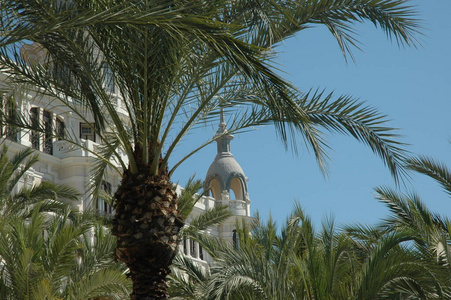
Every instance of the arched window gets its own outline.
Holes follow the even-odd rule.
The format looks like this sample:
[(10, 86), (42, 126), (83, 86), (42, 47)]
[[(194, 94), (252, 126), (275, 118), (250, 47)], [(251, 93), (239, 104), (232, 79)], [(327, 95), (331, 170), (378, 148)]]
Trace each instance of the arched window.
[(56, 79), (61, 81), (62, 85), (67, 85), (71, 84), (71, 72), (69, 66), (65, 63), (55, 63), (54, 66), (54, 71)]

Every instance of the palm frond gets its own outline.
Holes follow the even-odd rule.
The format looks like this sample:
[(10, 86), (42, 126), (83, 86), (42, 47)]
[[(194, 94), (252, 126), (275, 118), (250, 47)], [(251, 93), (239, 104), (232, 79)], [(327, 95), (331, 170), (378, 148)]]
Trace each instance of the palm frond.
[(109, 299), (123, 299), (128, 295), (130, 287), (130, 282), (125, 275), (114, 269), (102, 269), (87, 276), (77, 284), (71, 296), (74, 299), (86, 300), (98, 297), (105, 297)]
[(383, 126), (387, 121), (384, 115), (380, 114), (375, 108), (367, 107), (348, 96), (342, 96), (333, 101), (331, 93), (326, 95), (322, 92), (310, 92), (305, 95), (304, 102), (305, 110), (315, 125), (322, 127), (328, 130), (350, 135), (369, 146), (374, 153), (381, 157), (391, 172), (395, 180), (399, 180), (405, 173), (403, 162), (406, 158), (405, 154), (406, 152), (403, 148), (404, 144), (398, 141), (399, 136), (394, 133), (395, 129)]
[(186, 256), (179, 254), (174, 260), (172, 267), (173, 270), (169, 280), (169, 292), (171, 296), (171, 299), (200, 299), (206, 299), (206, 285), (209, 274), (208, 269), (206, 269)]
[(189, 226), (186, 230), (194, 230), (192, 229), (200, 230), (204, 230), (211, 226), (218, 224), (226, 220), (232, 215), (230, 211), (228, 206), (219, 205), (206, 211), (200, 215), (196, 218), (192, 219)]
[[(7, 162), (5, 160), (5, 165), (3, 165), (3, 168), (7, 168), (2, 171), (2, 182), (6, 183), (7, 181), (7, 186), (4, 186), (3, 192), (6, 194), (11, 194), (14, 188), (18, 182), (31, 167), (34, 164), (38, 161), (38, 155), (32, 153), (34, 152), (30, 147), (17, 153)], [(3, 144), (2, 149), (2, 157), (6, 157), (8, 150), (7, 146)]]
[(203, 183), (199, 180), (195, 180), (193, 175), (188, 180), (181, 192), (178, 198), (178, 209), (181, 217), (185, 220), (192, 211), (196, 203), (201, 199), (202, 195), (198, 193), (202, 187)]
[(291, 32), (308, 28), (308, 24), (324, 24), (335, 38), (342, 51), (344, 57), (348, 54), (352, 57), (351, 47), (355, 47), (359, 49), (358, 41), (355, 37), (356, 33), (353, 24), (365, 21), (373, 23), (376, 27), (380, 27), (386, 34), (388, 38), (393, 39), (400, 45), (416, 45), (419, 43), (417, 37), (421, 26), (419, 20), (415, 18), (416, 13), (413, 7), (408, 5), (408, 1), (396, 1), (342, 0), (338, 1), (324, 0), (315, 0), (313, 1), (303, 1), (296, 4), (291, 26), (287, 26)]
[(431, 158), (423, 156), (416, 158), (411, 158), (407, 160), (407, 168), (428, 176), (438, 182), (447, 193), (449, 195), (451, 195), (451, 172), (444, 164), (437, 161)]

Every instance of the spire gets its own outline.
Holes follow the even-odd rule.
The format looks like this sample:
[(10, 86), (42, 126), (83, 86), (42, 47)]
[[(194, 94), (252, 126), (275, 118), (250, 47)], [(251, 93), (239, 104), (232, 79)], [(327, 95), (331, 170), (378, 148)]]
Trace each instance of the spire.
[(215, 136), (217, 144), (217, 149), (218, 155), (225, 152), (230, 153), (230, 141), (235, 137), (227, 132), (227, 127), (224, 118), (224, 111), (222, 106), (220, 109), (220, 123), (218, 127), (218, 129)]
[(220, 109), (220, 124), (225, 124), (224, 117), (224, 111), (222, 106)]
[(234, 137), (228, 132), (224, 116), (224, 109), (220, 106), (220, 123), (217, 131), (214, 137), (217, 143), (217, 154), (207, 172), (204, 184), (204, 189), (209, 191), (211, 196), (218, 201), (224, 201), (223, 205), (229, 205), (234, 215), (249, 216), (250, 211), (249, 206), (250, 201), (248, 196), (247, 187), (247, 179), (241, 167), (235, 159), (230, 150), (230, 142)]

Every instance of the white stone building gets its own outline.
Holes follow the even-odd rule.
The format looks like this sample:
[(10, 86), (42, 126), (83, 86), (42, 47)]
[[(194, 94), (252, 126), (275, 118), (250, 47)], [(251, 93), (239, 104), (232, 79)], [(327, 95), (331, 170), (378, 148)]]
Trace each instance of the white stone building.
[[(8, 81), (4, 74), (0, 73), (0, 108), (7, 114), (12, 115), (17, 111), (29, 116), (32, 122), (38, 122), (45, 127), (44, 133), (38, 133), (31, 130), (18, 130), (0, 125), (0, 143), (6, 144), (11, 155), (29, 147), (35, 149), (40, 159), (21, 180), (15, 188), (19, 190), (21, 186), (30, 186), (43, 180), (69, 185), (78, 189), (82, 195), (79, 202), (75, 204), (79, 210), (84, 210), (94, 207), (102, 213), (111, 214), (113, 209), (101, 199), (95, 203), (89, 192), (94, 155), (101, 142), (97, 137), (93, 129), (95, 125), (93, 119), (87, 114), (83, 119), (67, 110), (63, 105), (58, 105), (57, 101), (49, 98), (40, 96), (28, 90), (15, 89), (8, 85)], [(206, 210), (220, 204), (229, 206), (233, 216), (229, 220), (218, 226), (209, 229), (206, 233), (229, 240), (233, 243), (236, 238), (235, 226), (238, 219), (250, 220), (250, 200), (248, 194), (247, 179), (242, 169), (235, 159), (230, 150), (230, 143), (234, 136), (226, 133), (226, 126), (222, 116), (218, 131), (217, 147), (218, 151), (206, 175), (204, 188), (210, 188), (210, 195), (201, 198), (187, 221), (189, 223), (191, 216), (202, 214)], [(207, 263), (210, 259), (194, 241), (184, 240), (180, 248), (185, 254), (191, 256), (200, 262)], [(42, 56), (41, 49), (33, 44), (23, 48), (22, 55), (25, 60), (31, 63), (38, 61)], [(111, 93), (111, 98), (126, 121), (128, 117), (123, 107), (121, 98), (115, 92), (114, 83), (107, 78), (104, 82)], [(102, 184), (105, 191), (113, 193), (120, 183), (120, 175), (111, 171)], [(77, 139), (86, 149), (74, 146), (61, 138), (63, 134), (70, 134), (72, 139)], [(12, 96), (17, 106), (10, 106), (5, 99)]]

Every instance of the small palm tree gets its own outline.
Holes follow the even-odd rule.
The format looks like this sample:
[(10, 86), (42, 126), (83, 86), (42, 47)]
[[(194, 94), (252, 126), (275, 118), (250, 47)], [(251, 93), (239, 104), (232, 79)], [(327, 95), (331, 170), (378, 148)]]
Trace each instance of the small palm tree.
[(20, 180), (38, 160), (38, 155), (33, 154), (34, 150), (28, 148), (19, 152), (10, 158), (8, 154), (8, 147), (3, 145), (0, 154), (0, 214), (2, 217), (0, 222), (8, 220), (9, 216), (19, 216), (26, 219), (31, 213), (36, 205), (39, 203), (39, 207), (42, 211), (51, 212), (63, 209), (67, 206), (61, 201), (77, 201), (79, 194), (74, 188), (65, 185), (61, 185), (46, 181), (42, 181), (38, 183), (34, 183), (30, 186), (24, 186), (19, 189), (17, 187)]
[[(451, 299), (450, 281), (451, 275), (450, 260), (451, 262), (451, 222), (448, 217), (429, 211), (418, 195), (414, 193), (403, 194), (386, 187), (382, 187), (376, 189), (378, 199), (387, 204), (393, 215), (382, 224), (382, 229), (390, 231), (404, 231), (408, 233), (413, 244), (422, 262), (428, 262), (427, 269), (426, 267), (422, 274), (428, 274), (428, 278), (434, 287), (432, 294), (444, 299)], [(451, 194), (451, 172), (444, 164), (425, 156), (419, 156), (421, 157), (408, 159), (408, 168), (430, 177), (440, 184), (446, 193)]]
[(128, 294), (129, 282), (124, 274), (126, 268), (115, 263), (111, 254), (115, 246), (115, 240), (102, 224), (96, 221), (94, 214), (87, 212), (83, 214), (76, 212), (68, 201), (77, 201), (78, 194), (72, 187), (46, 182), (41, 182), (30, 187), (23, 186), (18, 191), (15, 187), (21, 178), (37, 161), (37, 155), (33, 155), (33, 150), (27, 149), (18, 153), (11, 158), (7, 157), (8, 149), (4, 146), (0, 155), (0, 255), (2, 263), (0, 269), (0, 298), (5, 300), (28, 299), (91, 299), (102, 296), (111, 299), (121, 299)]
[[(401, 193), (387, 187), (377, 187), (376, 192), (376, 198), (387, 205), (391, 213), (377, 228), (372, 230), (362, 227), (351, 227), (346, 229), (355, 241), (366, 241), (355, 245), (365, 251), (372, 249), (373, 255), (367, 255), (372, 260), (361, 279), (361, 291), (359, 295), (360, 299), (369, 299), (371, 291), (369, 285), (391, 286), (391, 289), (384, 288), (381, 293), (381, 297), (387, 292), (397, 291), (399, 299), (451, 299), (450, 282), (451, 275), (449, 263), (450, 259), (451, 227), (449, 218), (430, 211), (416, 193)], [(451, 173), (445, 165), (425, 156), (421, 156), (417, 158), (410, 158), (407, 162), (407, 167), (412, 170), (428, 176), (438, 182), (447, 193), (451, 194)], [(389, 245), (394, 254), (383, 248), (385, 244)]]
[(197, 262), (188, 257), (179, 254), (175, 258), (171, 267), (172, 271), (168, 279), (170, 300), (199, 300), (212, 299), (208, 297), (208, 290), (209, 270), (204, 268)]
[(438, 282), (436, 278), (434, 278), (433, 267), (430, 260), (424, 260), (416, 249), (411, 246), (413, 239), (411, 231), (403, 230), (391, 230), (381, 231), (380, 229), (366, 226), (351, 226), (346, 230), (355, 243), (355, 254), (362, 260), (361, 265), (354, 279), (354, 285), (353, 299), (436, 299), (436, 286)]
[[(176, 271), (171, 278), (171, 295), (175, 298), (183, 294), (187, 299), (342, 299), (362, 300), (367, 299), (438, 299), (449, 299), (448, 285), (449, 274), (442, 269), (444, 258), (440, 257), (439, 265), (435, 251), (424, 252), (421, 248), (411, 246), (421, 240), (413, 234), (415, 229), (362, 226), (348, 226), (343, 230), (337, 230), (332, 221), (326, 220), (320, 232), (315, 232), (310, 221), (298, 205), (279, 232), (271, 219), (264, 224), (256, 217), (252, 231), (240, 230), (240, 242), (235, 248), (218, 240), (206, 237), (200, 237), (199, 242), (216, 259), (210, 272), (205, 272), (186, 258), (178, 258), (175, 263)], [(387, 224), (396, 224), (391, 221)]]
[[(178, 233), (183, 225), (177, 206), (177, 198), (170, 179), (176, 168), (185, 160), (214, 140), (209, 140), (194, 149), (189, 149), (181, 160), (169, 166), (173, 153), (188, 133), (218, 116), (220, 109), (230, 102), (228, 109), (236, 116), (228, 129), (232, 133), (267, 124), (274, 124), (284, 144), (296, 146), (299, 135), (314, 152), (321, 167), (325, 166), (326, 148), (322, 130), (349, 134), (366, 144), (381, 157), (396, 177), (402, 172), (403, 149), (392, 130), (384, 126), (385, 120), (380, 114), (347, 96), (338, 97), (322, 92), (301, 93), (278, 77), (270, 68), (273, 46), (312, 24), (324, 24), (337, 40), (344, 54), (356, 43), (353, 33), (353, 24), (365, 19), (373, 22), (401, 44), (414, 44), (417, 25), (410, 7), (402, 1), (389, 0), (303, 1), (158, 1), (137, 0), (129, 1), (107, 0), (37, 1), (3, 0), (0, 5), (2, 34), (0, 40), (0, 69), (9, 76), (10, 83), (26, 84), (42, 95), (50, 97), (89, 124), (86, 111), (96, 123), (91, 127), (102, 140), (103, 148), (92, 153), (98, 157), (95, 180), (98, 187), (107, 166), (122, 173), (122, 181), (115, 195), (116, 202), (112, 233), (118, 238), (116, 256), (127, 264), (134, 284), (132, 299), (163, 299), (167, 297), (165, 279), (179, 242)], [(23, 60), (19, 53), (20, 46), (30, 41), (38, 43), (46, 53), (46, 58), (34, 64)], [(16, 126), (30, 130), (46, 132), (26, 116)], [(68, 133), (67, 140), (81, 147), (79, 140)], [(119, 95), (120, 104), (110, 96), (112, 92)]]
[(250, 235), (241, 229), (239, 247), (234, 249), (227, 245), (216, 246), (212, 248), (205, 247), (215, 254), (216, 260), (205, 285), (209, 287), (208, 293), (212, 299), (352, 299), (355, 274), (359, 271), (361, 264), (354, 252), (352, 240), (344, 232), (340, 233), (335, 230), (332, 222), (325, 222), (321, 232), (315, 233), (310, 220), (304, 213), (300, 206), (296, 205), (295, 209), (282, 228), (279, 234), (274, 222), (270, 218), (265, 225), (257, 218)]
[[(71, 210), (67, 209), (59, 214), (51, 215), (41, 213), (41, 203), (38, 203), (26, 220), (20, 216), (10, 217), (0, 230), (0, 255), (2, 259), (0, 289), (1, 298), (6, 300), (27, 299), (83, 299), (88, 300), (97, 297), (105, 297), (109, 299), (123, 299), (129, 292), (130, 283), (124, 274), (125, 268), (113, 262), (111, 253), (115, 245), (112, 235), (104, 233), (101, 225), (96, 225), (89, 221), (71, 217)], [(93, 232), (96, 238), (95, 243), (89, 243), (89, 237)]]

